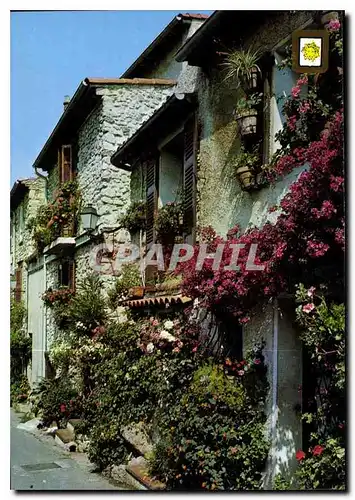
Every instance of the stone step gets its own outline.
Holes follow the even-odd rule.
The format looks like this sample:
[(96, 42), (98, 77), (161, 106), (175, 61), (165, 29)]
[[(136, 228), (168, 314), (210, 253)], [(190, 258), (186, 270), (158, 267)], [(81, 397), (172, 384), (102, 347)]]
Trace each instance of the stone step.
[(71, 431), (75, 437), (75, 428), (76, 428), (83, 422), (82, 419), (70, 419), (67, 424), (67, 429)]
[(145, 429), (144, 424), (141, 422), (137, 424), (132, 424), (121, 429), (121, 435), (130, 446), (135, 450), (137, 454), (142, 455), (150, 454), (153, 450), (153, 446), (151, 441)]
[(74, 441), (74, 434), (68, 429), (59, 429), (55, 431), (55, 442), (66, 450), (68, 451), (75, 452), (77, 447), (76, 443)]
[(147, 463), (143, 457), (139, 457), (131, 460), (126, 467), (126, 471), (135, 479), (148, 490), (153, 490), (157, 491), (161, 490), (165, 490), (166, 487), (165, 484), (157, 480), (153, 479), (150, 475)]
[(122, 485), (131, 490), (145, 491), (148, 489), (131, 475), (126, 469), (126, 465), (115, 465), (112, 466), (108, 477), (110, 477), (119, 484)]

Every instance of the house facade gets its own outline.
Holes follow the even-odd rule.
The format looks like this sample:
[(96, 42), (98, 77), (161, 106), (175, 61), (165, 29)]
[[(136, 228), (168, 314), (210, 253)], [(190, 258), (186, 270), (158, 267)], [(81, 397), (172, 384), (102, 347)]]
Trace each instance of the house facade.
[[(170, 58), (164, 73), (165, 77), (139, 78), (135, 76), (147, 59), (155, 58), (157, 53), (164, 54), (176, 53), (188, 36), (192, 35), (208, 16), (180, 15), (175, 18), (134, 64), (119, 79), (87, 78), (82, 81), (73, 97), (65, 101), (63, 113), (33, 165), (36, 172), (45, 178), (45, 190), (47, 207), (52, 207), (59, 203), (65, 204), (65, 195), (69, 196), (69, 203), (74, 205), (69, 223), (64, 224), (56, 231), (44, 238), (30, 264), (30, 271), (38, 276), (37, 281), (43, 283), (42, 292), (67, 287), (74, 289), (77, 282), (92, 270), (92, 249), (101, 246), (108, 249), (115, 245), (129, 240), (129, 234), (120, 228), (119, 221), (130, 201), (130, 175), (112, 164), (110, 160), (113, 153), (172, 95), (176, 82), (175, 77), (184, 65)], [(45, 307), (41, 319), (37, 319), (40, 359), (34, 360), (33, 383), (45, 376), (47, 369), (45, 354), (58, 330), (50, 310)], [(96, 225), (90, 229), (82, 227), (80, 215), (82, 210), (87, 209), (95, 211)], [(52, 213), (40, 231), (46, 232), (47, 222), (54, 225), (61, 216)], [(114, 280), (114, 275), (105, 273), (103, 277), (106, 290)], [(33, 310), (40, 308), (41, 300), (37, 293)]]
[[(28, 286), (32, 302), (28, 328), (36, 330), (32, 364), (32, 383), (46, 375), (46, 352), (58, 330), (50, 310), (43, 308), (39, 292), (66, 286), (74, 290), (76, 283), (96, 266), (101, 269), (106, 290), (118, 279), (113, 271), (105, 272), (105, 262), (110, 266), (114, 259), (109, 253), (122, 243), (135, 242), (144, 257), (158, 240), (155, 223), (160, 209), (171, 204), (182, 205), (182, 220), (179, 242), (194, 244), (198, 241), (198, 228), (211, 226), (223, 238), (236, 224), (243, 230), (277, 220), (279, 203), (307, 165), (298, 168), (271, 185), (263, 174), (263, 169), (279, 146), (275, 136), (285, 121), (281, 107), (299, 77), (281, 64), (294, 30), (322, 27), (320, 11), (217, 11), (211, 16), (178, 15), (119, 79), (86, 78), (66, 105), (60, 119), (34, 164), (35, 171), (45, 175), (45, 202), (53, 207), (63, 195), (63, 189), (75, 182), (75, 192), (69, 193), (69, 200), (75, 205), (76, 215), (28, 261), (27, 275), (32, 277)], [(303, 353), (298, 331), (294, 324), (293, 308), (286, 295), (253, 310), (250, 322), (242, 327), (236, 321), (218, 322), (210, 315), (203, 320), (203, 328), (211, 339), (217, 338), (221, 329), (233, 338), (235, 351), (242, 355), (263, 340), (269, 388), (266, 404), (268, 423), (266, 431), (271, 441), (269, 458), (264, 478), (264, 489), (270, 489), (274, 478), (279, 472), (291, 478), (296, 466), (296, 451), (302, 449), (303, 431), (299, 415), (302, 399), (299, 388), (303, 381)], [(263, 103), (252, 133), (241, 133), (243, 126), (235, 111), (241, 92), (236, 80), (227, 79), (223, 66), (225, 52), (235, 48), (259, 50), (260, 77), (255, 85)], [(178, 285), (165, 291), (162, 287), (146, 287), (144, 297), (132, 297), (122, 304), (139, 314), (162, 314), (170, 308), (183, 307), (192, 300), (182, 295)], [(130, 205), (140, 201), (146, 206), (145, 231), (128, 231), (119, 223)], [(237, 174), (236, 160), (247, 143), (258, 148), (260, 163), (257, 172)], [(96, 219), (93, 227), (84, 227), (80, 215), (91, 210)], [(148, 268), (142, 284), (154, 282), (156, 270)]]
[[(181, 203), (184, 221), (181, 237), (185, 243), (196, 243), (196, 228), (211, 226), (220, 235), (225, 237), (228, 231), (238, 224), (243, 231), (251, 227), (262, 227), (267, 221), (274, 222), (280, 212), (275, 208), (307, 165), (299, 167), (272, 185), (264, 181), (262, 169), (279, 146), (275, 136), (285, 122), (282, 110), (283, 100), (289, 95), (299, 76), (289, 68), (279, 69), (294, 30), (322, 28), (322, 13), (313, 11), (274, 12), (216, 11), (204, 24), (181, 48), (174, 59), (184, 65), (173, 94), (159, 110), (118, 149), (111, 159), (115, 166), (131, 173), (130, 187), (131, 201), (146, 200), (147, 224), (143, 246), (143, 255), (157, 241), (154, 226), (159, 209), (170, 203)], [(293, 308), (287, 297), (281, 297), (268, 305), (254, 309), (250, 322), (241, 329), (237, 324), (228, 326), (239, 335), (243, 353), (248, 352), (257, 341), (265, 341), (264, 353), (268, 369), (269, 391), (266, 403), (268, 419), (268, 433), (271, 445), (264, 481), (265, 489), (271, 488), (273, 478), (279, 473), (291, 477), (297, 465), (296, 451), (302, 448), (302, 425), (298, 413), (303, 401), (299, 388), (302, 383), (302, 348), (297, 329), (294, 324)], [(263, 99), (262, 112), (258, 119), (256, 136), (261, 157), (261, 167), (252, 182), (246, 185), (236, 173), (235, 159), (241, 151), (243, 139), (234, 111), (241, 94), (235, 81), (226, 79), (223, 69), (223, 53), (227, 47), (258, 50), (262, 77), (257, 88)], [(148, 293), (144, 299), (127, 301), (128, 307), (150, 314), (155, 307), (162, 310), (172, 301), (152, 298)], [(148, 74), (163, 76), (167, 63), (163, 58)], [(205, 327), (214, 332), (209, 321)], [(145, 66), (140, 76), (145, 77)]]

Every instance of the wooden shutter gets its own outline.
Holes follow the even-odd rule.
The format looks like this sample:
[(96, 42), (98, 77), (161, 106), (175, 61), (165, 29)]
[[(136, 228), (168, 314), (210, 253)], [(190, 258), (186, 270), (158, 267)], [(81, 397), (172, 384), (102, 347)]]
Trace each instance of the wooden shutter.
[(197, 138), (196, 123), (194, 117), (186, 122), (184, 129), (184, 147), (183, 198), (184, 224), (184, 240), (189, 243), (193, 242), (195, 237), (196, 215), (196, 136)]
[(16, 279), (15, 296), (15, 300), (16, 302), (20, 302), (21, 301), (22, 287), (22, 265), (19, 265), (16, 270)]
[(73, 175), (72, 174), (72, 149), (71, 145), (62, 145), (59, 155), (59, 165), (60, 185), (68, 181), (72, 180)]
[(75, 290), (75, 262), (74, 260), (70, 260), (69, 263), (69, 267), (68, 274), (69, 274), (68, 278), (69, 288), (73, 290)]
[(145, 162), (146, 174), (146, 237), (146, 244), (148, 248), (155, 240), (154, 223), (155, 215), (157, 208), (157, 200), (158, 196), (157, 189), (157, 162), (155, 158), (151, 158)]

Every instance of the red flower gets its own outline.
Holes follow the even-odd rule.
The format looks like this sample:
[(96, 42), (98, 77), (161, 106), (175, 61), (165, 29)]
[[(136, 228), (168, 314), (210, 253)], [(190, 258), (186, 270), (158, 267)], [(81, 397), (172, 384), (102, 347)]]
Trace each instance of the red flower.
[(338, 425), (339, 429), (343, 429), (344, 428), (344, 424), (341, 423)]
[(63, 414), (66, 410), (66, 405), (65, 404), (61, 404), (60, 406), (60, 410)]
[(305, 453), (301, 450), (300, 450), (296, 452), (296, 457), (297, 461), (301, 461), (302, 460), (306, 457)]
[(325, 448), (320, 445), (316, 445), (313, 450), (313, 456), (317, 456), (322, 454), (324, 450), (324, 449)]
[(261, 362), (261, 360), (259, 359), (255, 359), (254, 362), (254, 364), (259, 365)]

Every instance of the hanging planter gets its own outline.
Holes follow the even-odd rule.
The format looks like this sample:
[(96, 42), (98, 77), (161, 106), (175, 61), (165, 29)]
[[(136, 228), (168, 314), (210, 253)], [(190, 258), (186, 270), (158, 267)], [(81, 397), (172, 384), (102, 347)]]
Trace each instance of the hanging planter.
[(235, 164), (236, 170), (236, 174), (243, 190), (249, 190), (256, 186), (256, 175), (258, 170), (260, 166), (260, 155), (258, 151), (258, 146), (256, 146), (252, 152), (247, 152), (242, 146), (240, 153), (237, 158)]
[(146, 225), (146, 201), (139, 201), (137, 202), (133, 202), (128, 208), (125, 215), (120, 220), (121, 227), (125, 229), (131, 233), (135, 233), (141, 230), (144, 230)]
[(242, 136), (244, 136), (252, 134), (256, 134), (257, 128), (257, 112), (254, 110), (250, 110), (249, 112), (245, 110), (245, 114), (243, 116), (239, 116), (237, 119), (238, 124), (239, 132)]
[(254, 91), (258, 88), (259, 78), (261, 74), (261, 70), (258, 64), (257, 64), (260, 57), (260, 50), (255, 50), (251, 47), (247, 50), (233, 50), (229, 52), (223, 53), (226, 57), (225, 60), (222, 64), (226, 71), (226, 80), (231, 79), (236, 79), (238, 87), (241, 87), (245, 92)]
[(238, 123), (239, 127), (239, 131), (242, 136), (253, 134), (257, 133), (258, 108), (262, 101), (262, 93), (253, 93), (247, 98), (245, 97), (239, 100), (235, 111), (236, 119)]

